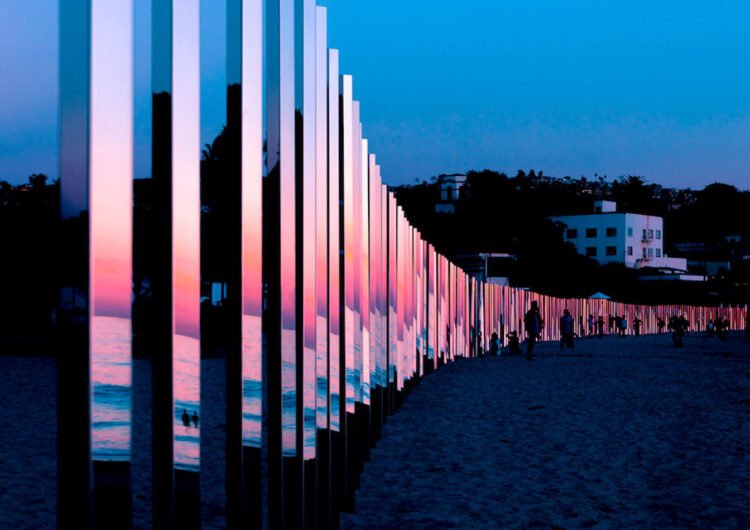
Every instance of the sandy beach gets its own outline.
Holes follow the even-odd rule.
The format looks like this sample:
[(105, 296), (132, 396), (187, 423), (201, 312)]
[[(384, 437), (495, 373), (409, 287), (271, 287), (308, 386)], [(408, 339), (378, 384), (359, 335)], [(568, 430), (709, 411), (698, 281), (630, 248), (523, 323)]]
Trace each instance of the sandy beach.
[(513, 357), (460, 360), (425, 378), (386, 426), (363, 475), (355, 514), (342, 515), (343, 528), (485, 528), (542, 529), (603, 528), (750, 529), (750, 347), (738, 334), (723, 342), (697, 334), (687, 338), (683, 349), (673, 348), (669, 336), (636, 337), (577, 340), (575, 353), (560, 353), (558, 343), (538, 344), (536, 361)]
[[(423, 379), (388, 423), (365, 468), (355, 514), (342, 515), (343, 528), (675, 528), (750, 529), (750, 346), (736, 334), (723, 343), (698, 334), (687, 338), (683, 350), (675, 349), (666, 335), (660, 337), (587, 339), (577, 341), (575, 353), (560, 353), (558, 344), (538, 344), (536, 361), (528, 362), (517, 356), (456, 361)], [(0, 405), (5, 421), (0, 433), (0, 528), (31, 529), (55, 528), (56, 452), (55, 360), (47, 358), (0, 357)], [(209, 434), (222, 430), (223, 395), (211, 391), (202, 405), (206, 431), (202, 449), (202, 517), (205, 528), (222, 528), (223, 492), (211, 471), (223, 467), (222, 440)], [(135, 363), (135, 413), (144, 417), (136, 423), (133, 484), (135, 528), (150, 527), (150, 491), (149, 389), (138, 384), (148, 380), (148, 363)], [(212, 360), (201, 363), (207, 388), (222, 375), (223, 362)]]

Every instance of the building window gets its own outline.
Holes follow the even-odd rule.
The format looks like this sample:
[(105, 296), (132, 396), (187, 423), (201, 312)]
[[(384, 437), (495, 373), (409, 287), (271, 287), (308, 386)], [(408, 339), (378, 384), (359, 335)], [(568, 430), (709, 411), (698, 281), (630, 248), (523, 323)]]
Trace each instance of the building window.
[(627, 235), (628, 237), (632, 237), (633, 235), (633, 229), (632, 227), (628, 227), (627, 230)]
[(633, 256), (633, 248), (632, 246), (628, 246), (627, 249), (627, 255), (629, 256)]
[(661, 230), (656, 230), (656, 239), (659, 240), (661, 239)]
[(586, 247), (586, 256), (589, 257), (596, 257), (597, 255), (597, 248), (595, 247)]
[(597, 236), (597, 229), (595, 228), (587, 228), (585, 234), (586, 234), (586, 238), (596, 238)]
[(615, 227), (609, 227), (607, 228), (606, 229), (606, 237), (615, 237), (617, 233), (617, 231)]
[(617, 248), (614, 246), (607, 246), (606, 249), (606, 255), (609, 256), (616, 256), (617, 254)]
[(642, 248), (642, 252), (643, 256), (642, 256), (644, 259), (647, 258), (647, 250), (644, 246), (644, 248)]
[(576, 239), (578, 236), (578, 230), (576, 229), (568, 229), (566, 235), (567, 239)]
[(648, 255), (649, 257), (653, 257), (654, 255), (654, 250), (653, 248), (649, 248), (648, 251)]
[(653, 239), (654, 236), (653, 231), (652, 229), (649, 229), (647, 234), (648, 240)]
[(661, 249), (657, 248), (655, 252), (656, 252), (656, 257), (661, 257)]

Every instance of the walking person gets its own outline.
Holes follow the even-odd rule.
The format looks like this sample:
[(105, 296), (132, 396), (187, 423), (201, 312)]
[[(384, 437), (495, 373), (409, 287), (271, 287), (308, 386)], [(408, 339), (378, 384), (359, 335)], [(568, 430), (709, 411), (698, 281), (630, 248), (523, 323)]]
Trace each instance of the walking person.
[(720, 318), (716, 318), (714, 322), (714, 329), (715, 333), (719, 339), (719, 340), (723, 341), (724, 339), (724, 335), (723, 320)]
[(538, 337), (542, 329), (542, 323), (537, 301), (531, 301), (531, 308), (526, 313), (524, 319), (524, 323), (527, 340), (527, 351), (526, 360), (532, 360), (534, 347)]
[(637, 317), (639, 316), (636, 316), (633, 321), (633, 325), (634, 333), (636, 337), (640, 336), (640, 332), (642, 323), (642, 320)]
[(491, 336), (489, 348), (489, 354), (493, 356), (498, 356), (500, 351), (499, 338), (497, 333), (493, 332)]
[(604, 330), (605, 322), (603, 317), (599, 316), (597, 321), (598, 337), (600, 339), (604, 337)]
[(619, 323), (620, 331), (620, 335), (623, 339), (626, 335), (626, 334), (628, 323), (627, 319), (625, 315), (623, 315), (620, 319)]
[(672, 340), (676, 347), (683, 347), (683, 342), (682, 338), (684, 333), (682, 319), (675, 315), (670, 318), (669, 328), (672, 332)]
[(560, 332), (561, 336), (560, 343), (560, 350), (562, 351), (564, 347), (567, 347), (574, 351), (574, 340), (573, 319), (568, 309), (565, 309), (563, 315), (560, 319)]
[(595, 320), (593, 314), (588, 315), (588, 334), (589, 336), (593, 336), (595, 332)]

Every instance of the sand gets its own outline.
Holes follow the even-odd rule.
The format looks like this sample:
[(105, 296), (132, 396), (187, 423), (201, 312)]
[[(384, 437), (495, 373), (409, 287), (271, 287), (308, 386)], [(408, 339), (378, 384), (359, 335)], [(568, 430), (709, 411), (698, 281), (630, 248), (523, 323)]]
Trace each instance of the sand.
[(539, 344), (537, 360), (530, 362), (518, 357), (460, 360), (425, 378), (386, 426), (363, 475), (355, 513), (342, 515), (343, 528), (686, 528), (750, 529), (750, 346), (737, 335), (724, 342), (702, 336), (690, 336), (681, 350), (672, 347), (668, 336), (589, 339), (578, 340), (575, 353), (559, 353), (559, 344)]
[[(365, 469), (357, 499), (357, 513), (342, 515), (343, 528), (683, 528), (750, 529), (750, 346), (737, 335), (724, 342), (699, 336), (687, 337), (685, 348), (679, 351), (664, 337), (585, 339), (577, 343), (577, 352), (560, 354), (557, 344), (538, 344), (538, 359), (530, 363), (517, 357), (460, 360), (425, 378), (390, 420)], [(27, 529), (55, 528), (56, 488), (55, 360), (47, 358), (0, 357), (0, 406), (4, 420), (0, 435), (0, 528)], [(138, 362), (135, 368), (137, 422), (135, 431), (134, 520), (136, 528), (150, 525), (150, 436), (148, 430), (150, 388), (137, 382), (148, 381), (148, 363)], [(205, 437), (205, 472), (201, 479), (203, 528), (222, 528), (223, 493), (211, 470), (223, 468), (220, 437)], [(212, 417), (221, 418), (224, 398), (216, 391), (203, 406), (205, 425), (221, 433), (221, 424), (210, 425)], [(222, 376), (223, 362), (203, 361), (207, 383)]]
[(53, 358), (30, 358), (0, 357), (0, 410), (4, 416), (0, 430), (0, 529), (39, 530), (55, 527), (57, 475), (56, 440), (56, 388), (55, 384), (56, 364)]

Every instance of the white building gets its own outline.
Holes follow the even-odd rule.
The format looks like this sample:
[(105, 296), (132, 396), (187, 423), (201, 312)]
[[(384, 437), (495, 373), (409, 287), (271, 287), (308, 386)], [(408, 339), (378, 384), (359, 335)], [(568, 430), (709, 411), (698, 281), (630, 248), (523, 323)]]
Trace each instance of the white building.
[(600, 264), (615, 263), (622, 263), (631, 268), (639, 268), (648, 267), (683, 271), (687, 270), (686, 258), (670, 258), (664, 252), (663, 217), (617, 212), (615, 201), (595, 201), (594, 213), (590, 214), (551, 217), (552, 221), (565, 225), (564, 240), (573, 244), (579, 253), (597, 260)]
[(460, 174), (452, 174), (450, 175), (441, 175), (439, 178), (440, 200), (435, 206), (436, 213), (455, 213), (455, 204), (460, 198), (460, 191), (467, 179), (466, 175)]

